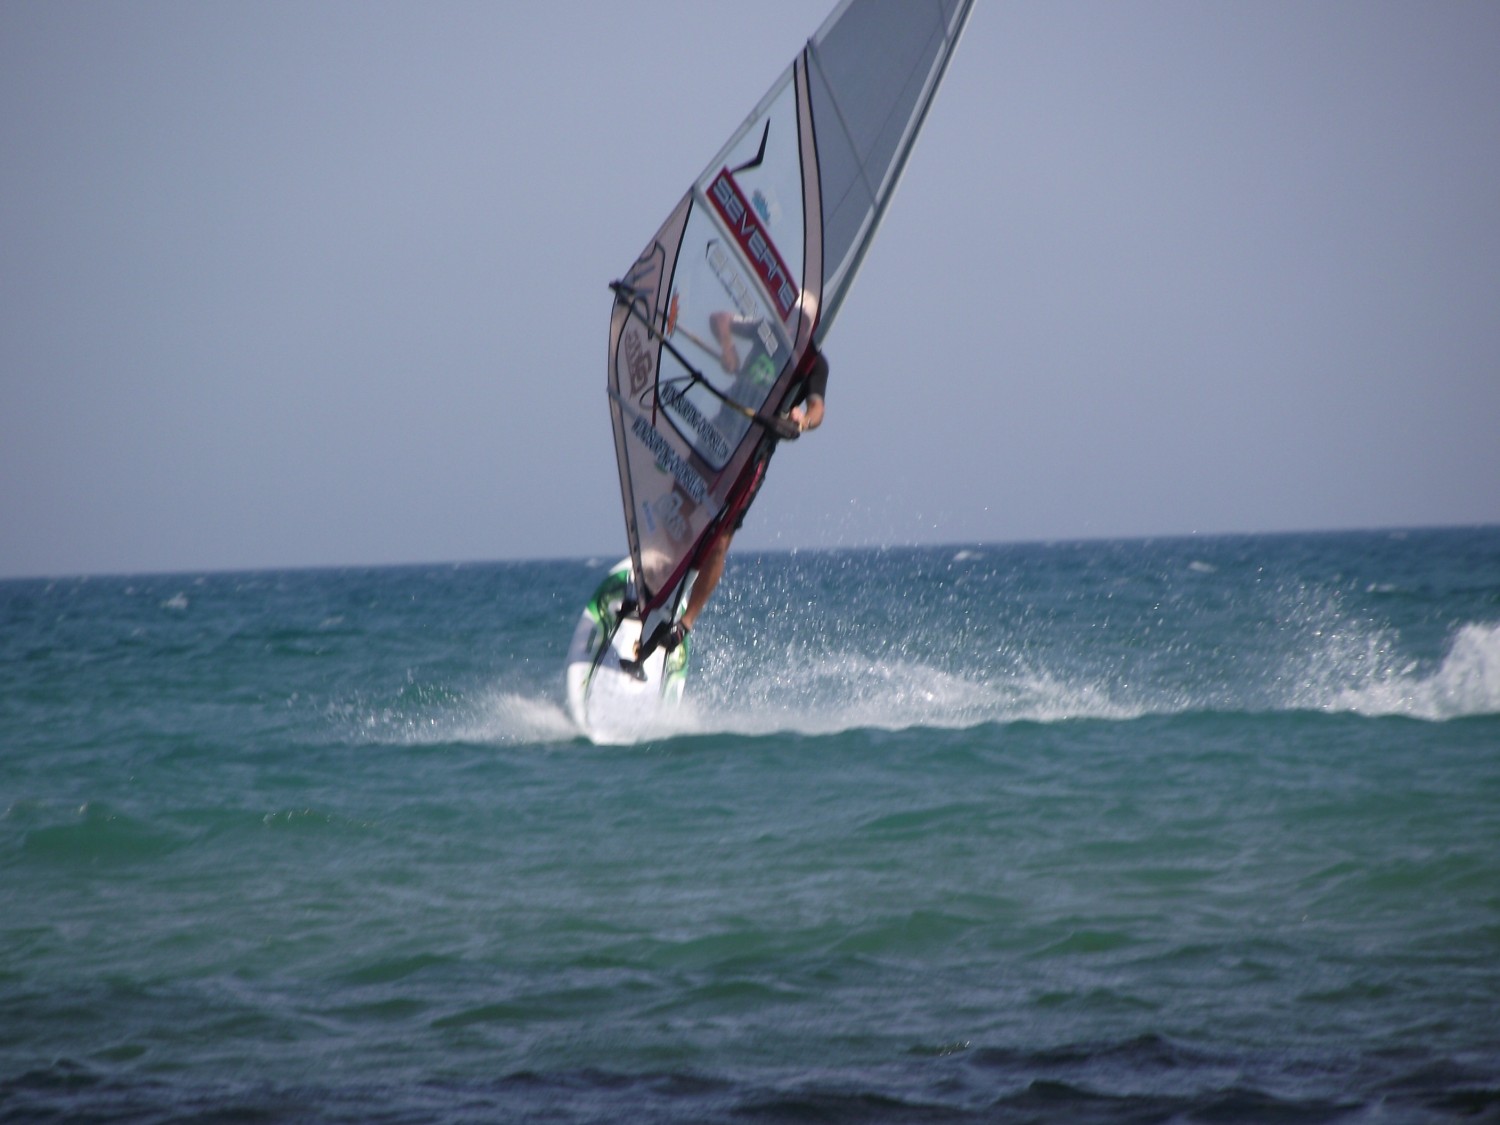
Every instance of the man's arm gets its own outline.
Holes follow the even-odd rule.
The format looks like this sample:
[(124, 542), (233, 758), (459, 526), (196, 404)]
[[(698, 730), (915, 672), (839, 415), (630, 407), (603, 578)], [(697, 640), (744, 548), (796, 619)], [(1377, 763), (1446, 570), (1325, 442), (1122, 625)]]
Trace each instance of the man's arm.
[(825, 411), (824, 398), (820, 395), (814, 394), (809, 396), (805, 403), (793, 408), (789, 416), (793, 422), (797, 424), (800, 433), (816, 429), (822, 424)]
[(804, 404), (792, 410), (788, 416), (798, 425), (800, 433), (815, 429), (822, 424), (825, 409), (824, 400), (829, 373), (829, 365), (825, 357), (814, 346), (805, 361), (809, 364), (806, 375)]

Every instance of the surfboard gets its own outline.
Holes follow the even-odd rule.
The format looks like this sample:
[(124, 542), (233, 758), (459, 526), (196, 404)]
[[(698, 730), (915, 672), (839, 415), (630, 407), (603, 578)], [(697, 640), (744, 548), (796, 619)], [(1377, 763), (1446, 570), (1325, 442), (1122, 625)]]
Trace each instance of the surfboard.
[(687, 680), (691, 643), (690, 637), (670, 653), (657, 649), (643, 663), (640, 677), (629, 673), (620, 662), (634, 657), (641, 632), (641, 619), (620, 611), (634, 591), (632, 562), (626, 557), (611, 569), (580, 613), (565, 666), (569, 715), (591, 742), (613, 744), (636, 742), (667, 729), (682, 699)]

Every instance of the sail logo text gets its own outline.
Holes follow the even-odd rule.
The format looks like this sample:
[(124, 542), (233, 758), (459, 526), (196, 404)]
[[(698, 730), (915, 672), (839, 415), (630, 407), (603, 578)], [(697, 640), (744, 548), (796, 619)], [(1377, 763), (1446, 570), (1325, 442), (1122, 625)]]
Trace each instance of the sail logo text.
[(700, 442), (710, 455), (708, 459), (721, 466), (728, 459), (732, 451), (722, 434), (698, 409), (688, 398), (686, 389), (673, 383), (663, 383), (659, 393), (660, 401), (694, 431)]
[(629, 372), (629, 385), (632, 393), (638, 393), (650, 382), (652, 371), (652, 359), (637, 331), (631, 325), (623, 334), (621, 342)]
[(733, 266), (730, 254), (722, 241), (716, 238), (709, 241), (705, 250), (707, 260), (741, 315), (754, 319), (762, 317), (760, 306), (750, 285)]
[(709, 196), (775, 301), (783, 319), (789, 318), (796, 307), (799, 294), (798, 289), (756, 212), (740, 191), (727, 169), (722, 169), (709, 188)]
[(654, 427), (641, 415), (636, 415), (632, 424), (632, 432), (655, 458), (658, 464), (667, 470), (684, 490), (690, 498), (700, 505), (706, 502), (708, 489), (703, 479)]

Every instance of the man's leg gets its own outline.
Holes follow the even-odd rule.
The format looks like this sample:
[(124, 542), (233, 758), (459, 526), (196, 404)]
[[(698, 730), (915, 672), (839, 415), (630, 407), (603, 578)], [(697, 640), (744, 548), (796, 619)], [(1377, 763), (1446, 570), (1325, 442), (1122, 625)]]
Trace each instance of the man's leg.
[[(690, 629), (719, 582), (734, 530), (726, 529), (703, 557), (681, 623), (684, 632)], [(682, 634), (672, 637), (675, 627), (669, 622), (665, 621), (658, 625), (649, 639), (644, 638), (637, 643), (635, 660), (621, 659), (621, 667), (638, 679), (644, 680), (643, 664), (648, 655), (662, 645), (672, 651), (682, 639)]]
[(721, 578), (728, 550), (734, 535), (734, 529), (726, 528), (719, 536), (714, 544), (703, 557), (689, 599), (688, 605), (681, 619), (686, 627), (691, 628), (695, 623), (699, 614), (709, 600)]

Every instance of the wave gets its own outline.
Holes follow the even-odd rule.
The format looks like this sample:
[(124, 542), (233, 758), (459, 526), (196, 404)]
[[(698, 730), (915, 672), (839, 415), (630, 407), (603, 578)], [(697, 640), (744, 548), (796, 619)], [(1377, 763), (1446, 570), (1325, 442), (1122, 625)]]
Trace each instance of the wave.
[(1458, 630), (1439, 666), (1428, 674), (1420, 674), (1415, 662), (1408, 662), (1398, 669), (1376, 665), (1359, 684), (1339, 687), (1321, 687), (1308, 702), (1313, 709), (1335, 712), (1351, 712), (1368, 716), (1398, 715), (1433, 721), (1500, 713), (1500, 624), (1466, 624)]
[(911, 1047), (905, 1057), (877, 1066), (832, 1065), (750, 1069), (642, 1063), (639, 1067), (522, 1068), (490, 1078), (443, 1072), (380, 1082), (340, 1081), (336, 1075), (303, 1082), (236, 1083), (219, 1075), (154, 1079), (110, 1071), (101, 1061), (60, 1058), (0, 1081), (0, 1098), (30, 1119), (149, 1120), (226, 1116), (263, 1120), (547, 1120), (562, 1123), (609, 1120), (654, 1120), (669, 1125), (764, 1120), (890, 1123), (918, 1121), (974, 1122), (1052, 1120), (1080, 1122), (1215, 1120), (1452, 1120), (1488, 1118), (1500, 1103), (1500, 1094), (1483, 1070), (1460, 1058), (1429, 1062), (1356, 1058), (1333, 1063), (1318, 1057), (1289, 1059), (1284, 1073), (1252, 1054), (1210, 1053), (1176, 1041), (1143, 1037), (1139, 1042), (1109, 1040), (1049, 1051), (977, 1046), (965, 1041)]
[(699, 669), (685, 704), (685, 726), (697, 732), (759, 734), (782, 730), (817, 736), (855, 728), (904, 729), (917, 726), (960, 728), (995, 723), (1133, 719), (1193, 712), (1268, 713), (1303, 711), (1406, 717), (1436, 721), (1500, 713), (1500, 624), (1468, 624), (1458, 629), (1437, 667), (1428, 671), (1403, 656), (1387, 633), (1360, 629), (1312, 630), (1308, 650), (1271, 660), (1266, 671), (1243, 682), (1184, 683), (1086, 666), (1048, 668), (1036, 659), (1010, 659), (1005, 669), (956, 673), (913, 658), (886, 660), (849, 652), (807, 655), (788, 650), (784, 658), (748, 673), (735, 667), (733, 652)]
[[(1435, 722), (1500, 713), (1500, 623), (1468, 623), (1457, 629), (1437, 666), (1425, 668), (1402, 653), (1389, 631), (1320, 622), (1307, 626), (1291, 654), (1270, 658), (1265, 669), (1238, 682), (1183, 683), (1086, 663), (1048, 667), (1043, 657), (1005, 656), (997, 666), (958, 672), (913, 656), (884, 657), (851, 650), (812, 650), (791, 645), (772, 657), (762, 644), (704, 646), (680, 710), (633, 741), (705, 735), (761, 736), (780, 733), (819, 737), (853, 730), (964, 729), (991, 724), (1062, 722), (1080, 720), (1128, 721), (1144, 717), (1193, 713), (1263, 714), (1289, 712), (1350, 713), (1368, 717), (1400, 716)], [(420, 746), (446, 743), (547, 745), (576, 741), (582, 735), (565, 711), (560, 674), (556, 686), (493, 684), (472, 693), (420, 693), (380, 708), (354, 708), (344, 718), (347, 736), (359, 741)]]
[(569, 716), (560, 696), (519, 692), (497, 685), (481, 691), (474, 699), (453, 699), (439, 703), (399, 704), (380, 708), (350, 707), (338, 719), (347, 740), (389, 745), (427, 746), (454, 743), (485, 744), (545, 744), (572, 741), (582, 735)]
[(1020, 669), (1004, 676), (955, 673), (915, 659), (884, 660), (857, 653), (837, 652), (814, 655), (788, 653), (783, 663), (748, 671), (710, 667), (697, 673), (683, 704), (683, 726), (695, 733), (763, 734), (785, 732), (816, 736), (856, 729), (900, 730), (915, 727), (966, 728), (997, 722), (1052, 722), (1078, 718), (1129, 719), (1145, 713), (1145, 707), (1117, 698), (1107, 686), (1035, 669)]

